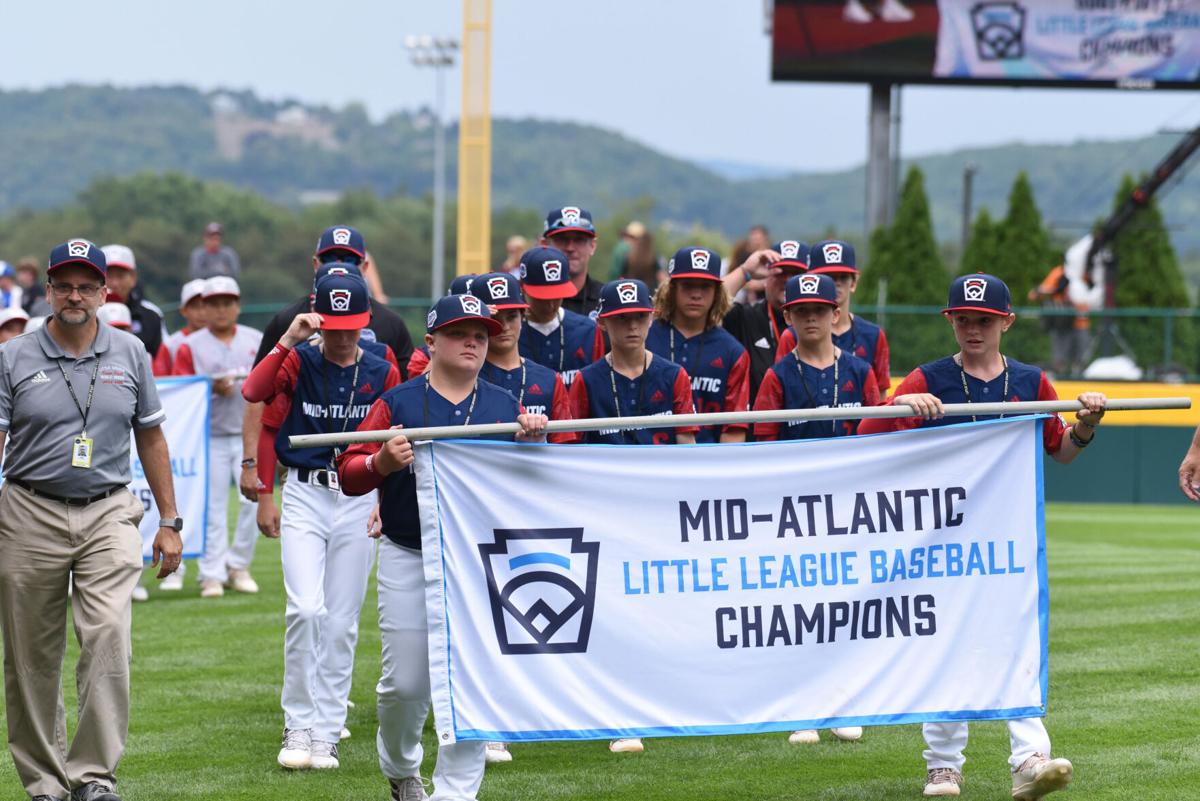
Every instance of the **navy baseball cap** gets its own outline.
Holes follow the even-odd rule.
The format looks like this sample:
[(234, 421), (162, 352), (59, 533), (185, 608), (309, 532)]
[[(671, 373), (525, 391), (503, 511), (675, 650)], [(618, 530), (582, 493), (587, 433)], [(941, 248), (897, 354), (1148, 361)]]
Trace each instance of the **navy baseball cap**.
[(432, 333), (442, 328), (459, 322), (476, 320), (484, 324), (490, 337), (502, 332), (502, 325), (496, 320), (492, 318), (487, 306), (483, 301), (471, 294), (461, 294), (459, 295), (448, 295), (439, 299), (428, 312), (426, 320), (428, 333)]
[(598, 318), (603, 318), (630, 313), (652, 312), (653, 308), (648, 287), (644, 282), (636, 279), (619, 279), (605, 284), (601, 290), (598, 308)]
[(560, 233), (571, 232), (579, 232), (595, 237), (596, 233), (590, 212), (578, 207), (568, 206), (552, 210), (547, 214), (545, 222), (543, 236), (547, 238)]
[(720, 281), (721, 259), (717, 252), (701, 247), (685, 247), (677, 251), (671, 259), (668, 265), (668, 276), (673, 279), (694, 278)]
[(344, 273), (330, 273), (318, 281), (314, 289), (313, 310), (322, 316), (321, 330), (347, 330), (362, 329), (369, 323), (371, 316), (370, 298), (365, 281), (359, 277)]
[(825, 274), (808, 273), (792, 276), (785, 285), (785, 301), (783, 305), (785, 309), (795, 305), (804, 304), (825, 304), (837, 307), (837, 287), (832, 278)]
[(471, 294), (472, 284), (477, 275), (475, 274), (466, 274), (457, 276), (450, 282), (447, 295), (456, 295)]
[(335, 250), (341, 250), (354, 254), (360, 259), (365, 259), (366, 250), (364, 238), (357, 230), (349, 226), (337, 225), (326, 229), (321, 235), (317, 244), (316, 253), (318, 257), (327, 252)]
[(772, 249), (781, 255), (781, 259), (772, 265), (776, 267), (793, 267), (805, 270), (809, 269), (810, 249), (806, 243), (798, 240), (783, 240), (774, 244)]
[(76, 238), (63, 243), (53, 249), (49, 258), (47, 271), (50, 275), (58, 268), (71, 264), (79, 264), (89, 267), (99, 274), (104, 279), (107, 273), (107, 263), (106, 258), (101, 249), (86, 239)]
[(824, 240), (811, 246), (809, 253), (809, 269), (814, 272), (819, 272), (827, 274), (838, 273), (858, 274), (855, 253), (853, 246), (846, 242), (838, 240)]
[(347, 275), (361, 281), (365, 281), (358, 266), (350, 262), (335, 261), (331, 261), (321, 264), (314, 274), (314, 287), (327, 276), (332, 275)]
[(500, 272), (493, 272), (477, 277), (472, 284), (471, 293), (482, 300), (488, 305), (497, 310), (510, 309), (524, 309), (529, 307), (522, 296), (520, 282), (512, 274)]
[(978, 273), (958, 277), (951, 283), (947, 307), (943, 309), (943, 313), (958, 311), (973, 311), (1005, 316), (1011, 314), (1011, 296), (1008, 286), (999, 278), (988, 274)]
[(536, 299), (549, 300), (573, 297), (577, 294), (577, 290), (570, 280), (569, 269), (569, 259), (562, 251), (551, 247), (537, 247), (527, 251), (522, 255), (519, 268), (519, 274), (523, 289), (528, 296)]

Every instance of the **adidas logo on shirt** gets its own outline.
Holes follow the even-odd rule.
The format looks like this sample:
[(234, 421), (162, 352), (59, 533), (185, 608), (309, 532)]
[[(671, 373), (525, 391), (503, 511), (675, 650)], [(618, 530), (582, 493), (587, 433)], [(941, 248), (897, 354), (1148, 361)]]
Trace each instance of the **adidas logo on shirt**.
[(39, 370), (37, 374), (31, 379), (31, 384), (41, 384), (48, 383), (52, 380), (47, 376), (44, 371)]
[(661, 391), (656, 390), (651, 398), (651, 402), (656, 403), (664, 401), (665, 397)]
[(543, 394), (543, 391), (538, 384), (535, 383), (529, 386), (527, 391), (531, 394)]

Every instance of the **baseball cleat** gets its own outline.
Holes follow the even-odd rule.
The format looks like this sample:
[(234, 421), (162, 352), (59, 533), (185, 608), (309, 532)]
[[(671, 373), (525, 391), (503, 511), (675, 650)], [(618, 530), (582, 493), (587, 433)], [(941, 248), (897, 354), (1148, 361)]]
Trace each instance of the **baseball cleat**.
[(132, 594), (132, 600), (135, 602), (144, 602), (149, 600), (149, 594), (147, 589), (143, 585), (139, 584), (134, 587)]
[(799, 730), (791, 733), (788, 739), (789, 744), (815, 744), (819, 742), (819, 733), (815, 730)]
[(958, 771), (951, 768), (935, 768), (927, 770), (927, 781), (922, 795), (935, 797), (950, 796), (956, 797), (960, 795), (960, 786), (963, 780), (962, 774)]
[(322, 741), (312, 741), (311, 746), (309, 767), (313, 769), (335, 769), (340, 766), (336, 744)]
[(225, 585), (237, 592), (245, 594), (255, 594), (259, 592), (259, 587), (247, 569), (229, 569), (228, 573), (229, 577)]
[(856, 741), (861, 739), (863, 735), (863, 731), (862, 727), (842, 727), (829, 729), (837, 739), (845, 741)]
[(221, 582), (214, 579), (209, 579), (201, 582), (201, 587), (200, 598), (211, 598), (222, 597), (224, 594), (224, 588)]
[(494, 764), (511, 762), (513, 757), (506, 744), (502, 742), (487, 742), (485, 749), (485, 762), (488, 764)]
[(1051, 792), (1065, 788), (1073, 779), (1073, 767), (1071, 761), (1064, 759), (1049, 759), (1045, 754), (1035, 753), (1024, 761), (1020, 767), (1013, 772), (1013, 781), (1012, 798), (1018, 801), (1034, 801), (1041, 798)]
[(282, 747), (277, 757), (278, 764), (285, 769), (305, 769), (310, 768), (312, 744), (310, 729), (291, 729), (285, 728), (283, 732), (283, 740)]
[(183, 589), (184, 576), (181, 568), (169, 574), (160, 581), (159, 586), (160, 590), (167, 591), (179, 591)]
[(419, 775), (402, 779), (388, 779), (392, 801), (425, 801), (429, 798), (425, 790), (424, 782)]
[(349, 739), (351, 736), (351, 732), (347, 727), (343, 726), (339, 734), (339, 740)]
[(645, 750), (643, 744), (640, 738), (624, 738), (614, 740), (610, 742), (609, 750), (613, 753), (641, 753)]

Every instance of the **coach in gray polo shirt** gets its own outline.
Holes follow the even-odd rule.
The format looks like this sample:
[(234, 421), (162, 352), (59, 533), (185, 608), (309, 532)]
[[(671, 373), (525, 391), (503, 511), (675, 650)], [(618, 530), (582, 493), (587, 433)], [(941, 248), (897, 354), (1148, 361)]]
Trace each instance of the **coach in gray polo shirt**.
[[(47, 293), (53, 311), (43, 328), (9, 341), (0, 352), (0, 453), (8, 440), (0, 502), (0, 626), (3, 630), (5, 687), (9, 745), (18, 776), (34, 801), (117, 801), (114, 776), (128, 732), (131, 595), (142, 569), (142, 542), (138, 527), (144, 508), (125, 487), (130, 481), (130, 430), (134, 431), (138, 454), (163, 519), (153, 545), (154, 565), (161, 560), (160, 579), (178, 567), (182, 549), (167, 444), (160, 426), (164, 418), (145, 349), (136, 337), (96, 322), (96, 311), (105, 299), (106, 262), (102, 252), (87, 240), (75, 239), (56, 247), (50, 256)], [(77, 665), (78, 723), (68, 748), (61, 685), (68, 602), (81, 646)]]

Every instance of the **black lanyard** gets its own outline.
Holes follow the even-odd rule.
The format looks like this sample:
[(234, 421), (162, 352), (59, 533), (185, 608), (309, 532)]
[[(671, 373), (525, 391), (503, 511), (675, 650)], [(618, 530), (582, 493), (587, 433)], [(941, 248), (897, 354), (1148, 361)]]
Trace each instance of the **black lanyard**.
[(68, 375), (60, 360), (55, 361), (63, 377), (71, 397), (82, 418), (82, 424), (81, 437), (87, 438), (87, 421), (94, 398), (94, 391), (100, 365), (100, 360), (97, 356), (90, 380), (86, 405), (81, 407)]
[(851, 321), (850, 328), (844, 334), (836, 336), (845, 336), (846, 334), (850, 334), (850, 345), (849, 349), (843, 348), (843, 351), (847, 351), (853, 355), (858, 356), (858, 349), (857, 328), (855, 324), (856, 319), (852, 314), (850, 315)]
[[(643, 372), (638, 379), (638, 393), (636, 406), (631, 416), (636, 416), (642, 413), (643, 398), (649, 361), (649, 352), (647, 351), (644, 358)], [(610, 381), (617, 419), (622, 417), (620, 403), (615, 380), (616, 373), (614, 364), (610, 354), (608, 365), (610, 369)], [(622, 428), (621, 433), (622, 442), (628, 442), (630, 431)]]
[[(1009, 372), (1007, 358), (1002, 356), (1002, 360), (1004, 367), (1004, 377), (1003, 390), (1001, 402), (1007, 402), (1009, 387)], [(960, 361), (960, 376), (967, 404), (973, 404), (966, 378), (967, 377)], [(971, 417), (973, 423), (977, 421), (977, 417), (973, 414)], [(1004, 414), (1002, 412), (998, 417), (1003, 418)]]
[[(523, 406), (523, 400), (526, 389), (526, 366), (525, 359), (521, 357), (521, 370), (519, 382), (519, 387), (518, 404)], [(484, 368), (487, 372), (488, 380), (492, 383), (497, 383), (491, 380), (494, 374), (493, 371), (494, 365), (489, 362), (485, 362)], [(510, 371), (501, 371), (505, 373)]]
[[(793, 353), (795, 357), (802, 387), (803, 387), (808, 402), (812, 405), (808, 408), (818, 408), (818, 404), (805, 379), (803, 367), (803, 362), (800, 358), (798, 347)], [(833, 378), (834, 389), (833, 393), (832, 408), (837, 408), (839, 403), (839, 374), (840, 354), (835, 354), (835, 360), (833, 364), (834, 373)], [(831, 420), (831, 432), (836, 436), (837, 420)], [(818, 373), (817, 381), (819, 387), (820, 377)]]
[[(423, 413), (423, 426), (429, 427), (429, 406), (430, 378), (427, 372), (425, 378), (424, 406)], [(470, 421), (474, 411), (478, 394), (478, 382), (476, 382), (471, 395), (471, 401), (468, 409), (466, 418), (462, 424), (463, 426), (470, 425)]]

